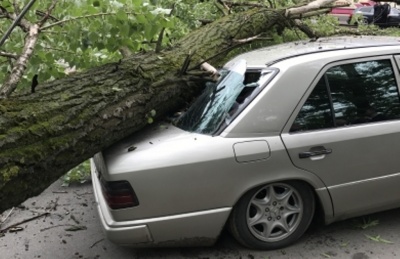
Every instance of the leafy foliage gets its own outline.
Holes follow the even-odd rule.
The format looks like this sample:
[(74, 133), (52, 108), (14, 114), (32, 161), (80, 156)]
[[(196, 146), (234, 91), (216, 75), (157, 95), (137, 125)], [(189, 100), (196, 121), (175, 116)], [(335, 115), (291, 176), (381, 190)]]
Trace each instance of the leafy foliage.
[(175, 27), (171, 28), (168, 28), (167, 33), (168, 37), (173, 41), (179, 38), (202, 25), (202, 20), (206, 21), (207, 20), (212, 21), (222, 16), (216, 7), (213, 1), (179, 0), (178, 1), (172, 0), (153, 0), (152, 3), (157, 6), (170, 7), (174, 7), (173, 15), (178, 19), (175, 19)]
[(379, 220), (374, 220), (369, 217), (364, 217), (361, 219), (357, 219), (352, 222), (354, 222), (354, 226), (357, 228), (364, 230), (368, 228), (377, 226), (379, 224)]
[[(34, 56), (30, 59), (26, 73), (20, 85), (24, 88), (28, 86), (34, 74), (39, 74), (39, 82), (64, 76), (67, 68), (82, 70), (120, 59), (119, 48), (125, 47), (134, 52), (141, 50), (152, 49), (157, 38), (162, 28), (173, 31), (178, 18), (168, 16), (171, 10), (160, 6), (152, 5), (149, 1), (133, 0), (135, 1), (121, 0), (116, 1), (96, 0), (85, 1), (71, 0), (69, 1), (60, 1), (52, 13), (52, 18), (45, 25), (35, 49)], [(16, 27), (2, 49), (9, 53), (19, 54), (23, 46), (25, 34), (21, 29)], [(40, 12), (46, 12), (50, 1), (38, 1), (24, 17), (31, 23), (37, 23), (42, 17)], [(12, 62), (4, 57), (0, 57), (0, 82), (4, 82), (5, 76), (11, 71)], [(11, 0), (4, 0), (0, 5), (12, 13), (14, 8)], [(11, 25), (8, 19), (0, 19), (0, 28), (7, 28)], [(19, 8), (23, 7), (29, 0), (20, 1)], [(167, 44), (167, 38), (163, 44)], [(0, 33), (5, 33), (1, 29)]]
[[(27, 88), (30, 84), (33, 75), (38, 74), (40, 82), (62, 77), (67, 74), (77, 70), (82, 70), (120, 59), (121, 55), (118, 49), (125, 48), (134, 53), (139, 51), (154, 49), (160, 33), (164, 27), (165, 31), (162, 42), (163, 46), (168, 46), (192, 30), (202, 25), (202, 22), (212, 21), (221, 17), (223, 13), (215, 1), (177, 0), (90, 0), (86, 1), (76, 0), (60, 0), (53, 11), (52, 16), (44, 26), (33, 56), (30, 60), (24, 77), (20, 83), (20, 89)], [(325, 15), (303, 20), (312, 29), (318, 32), (318, 36), (328, 36), (337, 33), (338, 21), (333, 17)], [(20, 54), (26, 34), (17, 27), (1, 49), (9, 53)], [(41, 20), (51, 1), (38, 0), (25, 17), (30, 23), (35, 23)], [(297, 29), (289, 29), (270, 35), (274, 43), (283, 42), (306, 38), (304, 34)], [(387, 33), (375, 26), (360, 25), (358, 30), (360, 34), (398, 34), (397, 30), (387, 29)], [(0, 56), (0, 85), (12, 68), (12, 59)], [(14, 1), (19, 10), (30, 0), (4, 0), (0, 4), (4, 9), (11, 13), (15, 12)], [(268, 6), (281, 7), (296, 4), (296, 0), (285, 0), (275, 1), (271, 0), (263, 2)], [(0, 17), (0, 33), (4, 33), (11, 24), (10, 20)], [(259, 41), (249, 44), (248, 49), (272, 44), (271, 41)], [(231, 12), (238, 12), (251, 7), (247, 6), (231, 6)], [(354, 16), (354, 22), (359, 21), (360, 17)], [(236, 4), (250, 1), (237, 0)]]
[(65, 186), (69, 186), (69, 184), (74, 183), (85, 183), (86, 181), (90, 179), (90, 175), (91, 173), (90, 168), (90, 164), (89, 160), (87, 160), (76, 167), (67, 172), (62, 178), (63, 184), (61, 185)]

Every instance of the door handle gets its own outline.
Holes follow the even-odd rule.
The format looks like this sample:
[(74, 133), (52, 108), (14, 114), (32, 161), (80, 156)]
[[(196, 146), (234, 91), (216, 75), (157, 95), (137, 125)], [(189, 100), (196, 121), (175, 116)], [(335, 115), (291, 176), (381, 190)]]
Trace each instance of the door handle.
[(317, 156), (321, 155), (330, 154), (332, 153), (332, 149), (325, 149), (324, 147), (324, 149), (313, 151), (308, 151), (299, 153), (299, 157), (300, 159), (304, 158), (308, 158), (313, 156)]

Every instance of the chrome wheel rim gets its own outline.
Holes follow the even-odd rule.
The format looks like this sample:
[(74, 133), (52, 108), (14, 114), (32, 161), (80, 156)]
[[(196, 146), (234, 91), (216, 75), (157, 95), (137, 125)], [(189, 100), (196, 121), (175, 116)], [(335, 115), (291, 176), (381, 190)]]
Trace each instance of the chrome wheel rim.
[(296, 230), (300, 223), (304, 210), (303, 202), (298, 191), (289, 185), (281, 183), (267, 185), (258, 190), (253, 196), (250, 201), (247, 208), (247, 224), (250, 231), (257, 239), (267, 242), (274, 242), (279, 241), (288, 237)]

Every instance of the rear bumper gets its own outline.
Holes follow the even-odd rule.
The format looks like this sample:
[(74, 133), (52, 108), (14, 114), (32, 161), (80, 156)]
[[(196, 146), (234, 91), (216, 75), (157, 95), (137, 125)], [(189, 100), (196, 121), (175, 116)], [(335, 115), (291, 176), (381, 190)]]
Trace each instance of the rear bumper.
[(106, 203), (102, 194), (100, 183), (97, 177), (95, 165), (91, 159), (91, 167), (94, 193), (97, 205), (99, 216), (104, 233), (109, 240), (117, 244), (137, 247), (174, 246), (206, 246), (214, 244), (217, 239), (229, 216), (231, 208), (227, 207), (202, 211), (158, 217), (127, 221), (118, 222), (113, 219), (110, 209)]

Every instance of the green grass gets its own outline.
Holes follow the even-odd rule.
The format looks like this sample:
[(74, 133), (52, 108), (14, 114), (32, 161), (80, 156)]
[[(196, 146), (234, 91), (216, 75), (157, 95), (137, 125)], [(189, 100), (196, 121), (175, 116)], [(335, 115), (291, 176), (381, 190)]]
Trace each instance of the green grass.
[(62, 186), (68, 186), (73, 183), (84, 183), (90, 179), (90, 175), (91, 173), (90, 168), (90, 164), (89, 160), (87, 160), (77, 166), (66, 173), (62, 178), (63, 183)]
[(356, 220), (354, 221), (354, 225), (356, 228), (363, 229), (363, 230), (372, 227), (377, 226), (379, 224), (379, 220), (372, 220), (369, 216), (368, 218), (364, 217), (363, 216), (362, 220)]

